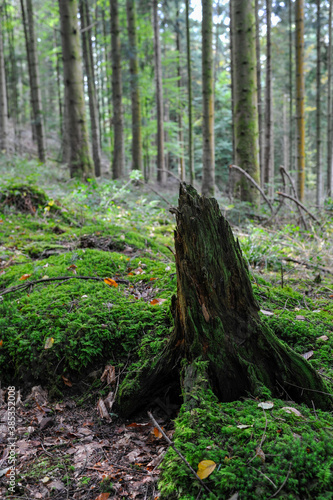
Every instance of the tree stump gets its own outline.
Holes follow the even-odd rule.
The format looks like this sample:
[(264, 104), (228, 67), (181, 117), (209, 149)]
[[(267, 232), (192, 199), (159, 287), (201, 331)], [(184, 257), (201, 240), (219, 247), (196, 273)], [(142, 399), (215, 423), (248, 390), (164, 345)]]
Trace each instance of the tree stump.
[(191, 384), (195, 385), (196, 371), (194, 364), (196, 360), (207, 361), (207, 375), (210, 386), (220, 401), (232, 401), (248, 395), (260, 396), (266, 386), (273, 396), (303, 402), (324, 409), (332, 408), (332, 399), (324, 382), (307, 361), (280, 341), (260, 319), (259, 308), (253, 293), (246, 264), (242, 256), (238, 240), (234, 239), (229, 223), (222, 215), (216, 200), (199, 196), (193, 187), (181, 183), (178, 209), (175, 210), (177, 223), (175, 238), (177, 281), (177, 297), (174, 301), (175, 326), (165, 350), (155, 362), (142, 368), (132, 386), (125, 384), (120, 393), (119, 403), (124, 414), (128, 414), (151, 401), (155, 395), (169, 384), (179, 381), (182, 360), (187, 360), (183, 381), (186, 385), (186, 393), (190, 394)]

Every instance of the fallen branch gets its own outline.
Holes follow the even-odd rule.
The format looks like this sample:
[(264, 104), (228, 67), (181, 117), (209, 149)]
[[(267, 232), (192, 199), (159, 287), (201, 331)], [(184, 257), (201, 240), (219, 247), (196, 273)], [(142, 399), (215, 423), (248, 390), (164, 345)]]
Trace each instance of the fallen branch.
[(308, 268), (314, 268), (327, 273), (332, 274), (333, 274), (333, 270), (326, 268), (322, 266), (317, 265), (308, 263), (303, 261), (299, 261), (299, 260), (287, 257), (283, 257), (283, 261), (284, 260), (291, 262), (302, 265)]
[(240, 167), (236, 165), (229, 165), (230, 170), (232, 168), (237, 170), (241, 172), (259, 191), (263, 198), (265, 200), (269, 207), (272, 213), (273, 213), (274, 209), (272, 204), (266, 196), (264, 192), (254, 179), (244, 170)]
[(302, 204), (299, 200), (285, 193), (279, 191), (276, 193), (280, 196), (282, 196), (291, 200), (292, 201), (301, 208), (316, 222), (320, 225), (321, 225), (320, 221)]
[(146, 183), (142, 181), (138, 180), (135, 181), (138, 182), (146, 187), (152, 191), (165, 201), (170, 207), (172, 207), (171, 203), (162, 195), (156, 190)]
[[(43, 283), (55, 281), (62, 281), (64, 282), (73, 279), (91, 280), (102, 281), (104, 280), (104, 278), (85, 276), (60, 276), (62, 277), (57, 277), (41, 279), (33, 281), (26, 281), (26, 282), (10, 288), (0, 291), (0, 296), (10, 293), (23, 290), (30, 287), (34, 286), (39, 283)], [(117, 280), (117, 283), (123, 283), (127, 284), (130, 282), (126, 280)]]
[(192, 467), (181, 453), (175, 446), (174, 444), (168, 437), (163, 430), (156, 421), (151, 412), (148, 412), (148, 415), (151, 420), (153, 424), (161, 433), (170, 446), (171, 446), (178, 455), (189, 469), (196, 478), (207, 492), (208, 493), (212, 493), (212, 492), (207, 486), (200, 478)]

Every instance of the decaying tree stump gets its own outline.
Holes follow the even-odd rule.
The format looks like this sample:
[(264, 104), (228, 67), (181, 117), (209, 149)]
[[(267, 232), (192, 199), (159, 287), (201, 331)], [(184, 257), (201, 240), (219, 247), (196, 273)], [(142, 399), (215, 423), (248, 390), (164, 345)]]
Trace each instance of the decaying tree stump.
[(248, 395), (260, 396), (263, 387), (267, 387), (275, 397), (289, 398), (325, 409), (332, 408), (332, 397), (326, 394), (328, 390), (324, 382), (308, 362), (281, 342), (259, 318), (259, 308), (253, 293), (246, 265), (238, 242), (234, 238), (229, 224), (222, 215), (215, 199), (202, 197), (190, 186), (182, 184), (180, 188), (179, 205), (176, 211), (177, 228), (175, 234), (177, 281), (177, 297), (175, 303), (175, 326), (166, 349), (157, 360), (142, 368), (132, 385), (126, 383), (120, 393), (119, 402), (124, 413), (129, 414), (139, 406), (148, 403), (161, 388), (179, 379), (181, 361), (186, 358), (187, 364), (183, 380), (186, 384), (186, 393), (195, 381), (196, 371), (192, 362), (199, 359), (207, 361), (207, 375), (211, 387), (221, 401), (232, 401)]

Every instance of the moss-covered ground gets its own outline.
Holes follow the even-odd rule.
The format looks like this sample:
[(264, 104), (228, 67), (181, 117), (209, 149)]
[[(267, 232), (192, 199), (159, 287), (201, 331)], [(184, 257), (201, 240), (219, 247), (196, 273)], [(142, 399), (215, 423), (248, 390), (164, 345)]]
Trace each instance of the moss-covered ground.
[[(91, 373), (110, 362), (124, 378), (141, 364), (149, 362), (165, 345), (173, 325), (170, 309), (172, 295), (176, 293), (175, 265), (172, 253), (174, 221), (164, 202), (135, 183), (126, 185), (112, 181), (92, 182), (87, 185), (71, 182), (64, 185), (55, 177), (50, 178), (35, 164), (22, 161), (5, 165), (7, 181), (0, 185), (0, 374), (3, 386), (15, 384), (28, 392), (33, 385), (40, 384), (48, 388), (55, 398), (81, 394), (89, 387)], [(217, 468), (203, 481), (212, 493), (207, 493), (171, 447), (163, 461), (160, 485), (161, 496), (166, 499), (227, 498), (238, 493), (240, 499), (272, 498), (297, 499), (333, 499), (333, 416), (317, 409), (267, 397), (274, 405), (268, 409), (258, 407), (259, 402), (247, 394), (242, 401), (220, 404), (204, 383), (196, 389), (197, 408), (189, 410), (182, 405), (175, 421), (174, 443), (195, 470), (202, 460), (213, 460)], [(325, 377), (329, 391), (333, 380), (333, 336), (332, 217), (326, 214), (322, 228), (306, 232), (293, 224), (277, 229), (266, 229), (249, 222), (234, 228), (250, 266), (253, 288), (262, 310), (263, 319), (283, 341), (306, 358)], [(175, 189), (169, 196), (172, 203), (176, 204), (177, 194)], [(42, 193), (35, 185), (44, 186), (46, 194)], [(95, 399), (100, 387), (94, 383)]]

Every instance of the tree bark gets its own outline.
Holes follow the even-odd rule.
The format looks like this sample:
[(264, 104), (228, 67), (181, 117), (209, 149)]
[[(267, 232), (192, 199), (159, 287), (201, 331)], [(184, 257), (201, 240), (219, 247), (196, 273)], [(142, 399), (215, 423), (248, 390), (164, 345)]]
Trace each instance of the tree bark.
[(164, 152), (164, 127), (163, 120), (164, 116), (163, 109), (163, 92), (162, 77), (161, 54), (158, 11), (158, 0), (153, 0), (153, 17), (154, 39), (154, 54), (155, 70), (156, 92), (157, 122), (157, 181), (163, 185), (166, 183), (166, 174)]
[(214, 91), (213, 58), (212, 43), (213, 9), (212, 0), (202, 0), (202, 88), (203, 110), (203, 124), (202, 128), (203, 152), (202, 183), (202, 194), (209, 196), (214, 195), (215, 187), (215, 162), (214, 139)]
[(272, 118), (273, 114), (272, 89), (272, 72), (271, 49), (271, 26), (272, 4), (272, 0), (266, 0), (267, 33), (266, 52), (266, 95), (265, 102), (266, 100), (265, 113), (265, 144), (264, 167), (265, 174), (264, 177), (264, 183), (270, 198), (273, 198), (274, 189), (273, 188), (274, 175), (273, 160), (273, 122)]
[(297, 177), (298, 181), (297, 185), (298, 193), (298, 197), (301, 202), (304, 202), (305, 186), (305, 88), (304, 65), (304, 0), (296, 0), (296, 15), (295, 13), (296, 21), (296, 99), (297, 121)]
[(260, 183), (263, 188), (264, 186), (264, 163), (263, 159), (264, 143), (263, 131), (264, 131), (263, 123), (262, 96), (261, 75), (260, 40), (260, 34), (259, 11), (259, 0), (255, 0), (255, 7), (256, 29), (256, 47), (257, 69), (257, 95), (258, 117), (258, 124), (259, 134), (258, 138), (259, 144), (259, 159), (260, 179)]
[(65, 124), (64, 133), (66, 136), (66, 142), (70, 154), (69, 163), (69, 167), (71, 178), (76, 177), (80, 179), (85, 180), (90, 177), (94, 177), (93, 165), (90, 154), (85, 107), (81, 54), (80, 39), (77, 15), (78, 12), (76, 0), (59, 0), (59, 5), (61, 28), (65, 97), (64, 120)]
[(111, 26), (112, 61), (112, 85), (113, 107), (114, 144), (112, 170), (114, 179), (120, 178), (124, 175), (125, 163), (124, 136), (124, 120), (123, 113), (122, 90), (121, 52), (119, 19), (118, 6), (118, 0), (110, 0)]
[[(245, 170), (258, 184), (260, 183), (258, 137), (257, 83), (256, 78), (256, 56), (254, 0), (233, 0), (231, 4), (232, 8), (232, 17), (234, 80), (234, 109), (235, 131), (235, 153), (236, 164)], [(242, 177), (238, 183), (240, 190), (240, 199), (255, 204), (259, 203), (259, 192)]]
[(128, 27), (129, 49), (130, 82), (131, 86), (132, 121), (132, 169), (142, 171), (142, 139), (141, 116), (141, 106), (140, 97), (139, 76), (138, 59), (137, 48), (137, 29), (135, 0), (127, 0), (127, 19)]
[(33, 13), (32, 0), (26, 0), (27, 23), (28, 27), (29, 47), (30, 53), (28, 59), (28, 64), (30, 64), (30, 73), (31, 77), (30, 82), (32, 98), (32, 103), (35, 126), (39, 161), (45, 162), (45, 134), (43, 118), (42, 104), (40, 84), (38, 59), (34, 21), (34, 17)]
[(182, 115), (182, 82), (181, 59), (181, 38), (180, 40), (181, 31), (179, 19), (180, 18), (179, 1), (180, 0), (176, 0), (176, 5), (177, 9), (176, 16), (176, 39), (177, 61), (178, 93), (178, 141), (180, 149), (179, 161), (178, 176), (181, 180), (181, 181), (185, 181), (185, 172), (184, 149), (183, 124)]
[(329, 0), (329, 19), (328, 28), (329, 32), (328, 37), (329, 37), (328, 50), (327, 73), (328, 71), (327, 92), (327, 159), (327, 186), (326, 191), (329, 198), (333, 195), (333, 163), (332, 165), (333, 156), (332, 152), (333, 148), (333, 140), (332, 142), (333, 134), (333, 126), (332, 119), (333, 121), (332, 104), (332, 14), (333, 0)]
[(316, 200), (317, 206), (321, 205), (323, 201), (322, 196), (322, 167), (321, 146), (322, 142), (321, 137), (321, 49), (321, 38), (320, 40), (321, 32), (321, 0), (317, 0), (317, 19), (316, 42), (317, 61), (316, 76)]
[(190, 391), (193, 380), (190, 375), (195, 371), (194, 364), (200, 360), (207, 362), (207, 376), (212, 389), (221, 401), (233, 401), (249, 394), (258, 398), (266, 386), (275, 397), (289, 397), (319, 408), (332, 408), (332, 400), (326, 395), (327, 389), (322, 379), (306, 360), (282, 343), (262, 321), (259, 315), (259, 307), (254, 297), (246, 264), (243, 258), (239, 244), (234, 238), (227, 220), (222, 215), (218, 204), (214, 198), (200, 197), (193, 187), (181, 183), (178, 208), (172, 210), (176, 213), (177, 227), (175, 233), (177, 284), (177, 298), (173, 301), (175, 325), (167, 346), (157, 359), (144, 365), (142, 370), (125, 379), (119, 394), (119, 402), (123, 413), (127, 415), (153, 399), (156, 394), (167, 386), (176, 382), (185, 359), (185, 376), (187, 387)]
[(98, 111), (96, 90), (91, 38), (91, 25), (87, 0), (80, 0), (80, 8), (81, 30), (83, 50), (83, 56), (88, 87), (89, 106), (91, 130), (92, 146), (92, 153), (94, 164), (94, 168), (96, 177), (101, 176), (101, 159), (100, 138), (99, 115)]
[(6, 87), (6, 82), (5, 67), (3, 46), (2, 25), (2, 9), (0, 6), (0, 155), (2, 151), (6, 151), (7, 147), (8, 118), (7, 100)]
[(194, 185), (193, 184), (195, 179), (194, 164), (193, 132), (193, 115), (192, 92), (192, 72), (191, 53), (190, 30), (189, 10), (189, 6), (190, 0), (185, 0), (186, 16), (186, 32), (187, 54), (187, 76), (188, 106), (188, 148), (189, 166), (190, 184)]

